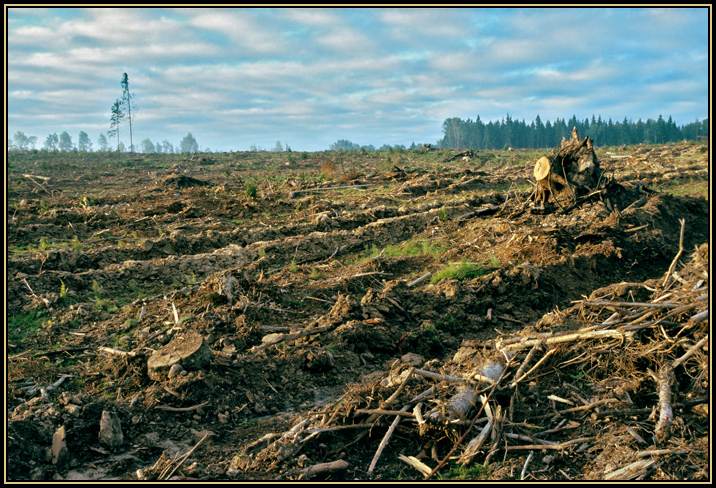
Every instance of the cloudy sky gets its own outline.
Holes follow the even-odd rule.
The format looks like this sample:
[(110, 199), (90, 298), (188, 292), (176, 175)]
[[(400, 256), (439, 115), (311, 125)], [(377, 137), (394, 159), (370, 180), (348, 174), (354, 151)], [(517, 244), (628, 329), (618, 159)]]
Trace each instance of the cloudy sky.
[(341, 138), (363, 145), (434, 143), (442, 137), (442, 121), (455, 117), (498, 121), (507, 115), (530, 123), (538, 114), (543, 121), (574, 116), (581, 120), (597, 115), (617, 121), (672, 117), (678, 126), (708, 117), (709, 73), (709, 10), (705, 8), (499, 8), (399, 9), (389, 8), (284, 9), (280, 8), (198, 9), (168, 8), (11, 8), (7, 8), (7, 128), (9, 137), (19, 130), (38, 137), (38, 149), (49, 134), (67, 131), (76, 143), (78, 131), (85, 131), (96, 146), (98, 136), (108, 131), (111, 105), (121, 94), (120, 78), (126, 71), (135, 101), (133, 128), (135, 145), (147, 138), (154, 142), (167, 140), (176, 145), (190, 131), (202, 149), (223, 150), (273, 149), (278, 141), (296, 151), (322, 151)]

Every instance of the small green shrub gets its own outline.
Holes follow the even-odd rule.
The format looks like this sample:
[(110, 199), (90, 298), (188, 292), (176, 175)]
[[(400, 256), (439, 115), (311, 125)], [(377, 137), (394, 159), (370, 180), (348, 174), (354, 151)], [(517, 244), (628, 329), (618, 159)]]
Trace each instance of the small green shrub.
[(258, 188), (256, 184), (251, 182), (249, 182), (245, 184), (244, 192), (244, 196), (248, 198), (256, 198), (256, 197), (258, 193)]

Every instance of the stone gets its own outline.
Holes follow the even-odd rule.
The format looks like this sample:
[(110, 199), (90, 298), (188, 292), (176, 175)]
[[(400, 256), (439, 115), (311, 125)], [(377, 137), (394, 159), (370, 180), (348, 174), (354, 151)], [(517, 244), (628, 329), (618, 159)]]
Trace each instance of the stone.
[(52, 456), (51, 455), (52, 464), (60, 466), (65, 465), (69, 458), (69, 452), (66, 443), (66, 431), (65, 426), (61, 426), (54, 434), (52, 440), (51, 452)]
[(170, 368), (168, 374), (168, 378), (171, 379), (176, 378), (176, 377), (181, 375), (181, 373), (185, 371), (184, 370), (180, 363), (174, 363)]
[(124, 439), (120, 421), (118, 416), (116, 413), (103, 410), (100, 422), (99, 440), (100, 444), (110, 448), (117, 447), (124, 443)]
[(410, 352), (406, 354), (401, 357), (401, 362), (416, 367), (418, 367), (425, 363), (425, 358), (418, 354)]

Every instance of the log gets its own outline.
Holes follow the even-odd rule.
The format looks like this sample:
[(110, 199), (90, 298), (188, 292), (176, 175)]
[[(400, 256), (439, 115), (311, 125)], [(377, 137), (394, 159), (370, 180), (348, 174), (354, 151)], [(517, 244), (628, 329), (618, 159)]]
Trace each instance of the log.
[(339, 459), (335, 461), (317, 464), (306, 469), (299, 479), (310, 479), (320, 474), (331, 474), (347, 470), (351, 466), (347, 462)]

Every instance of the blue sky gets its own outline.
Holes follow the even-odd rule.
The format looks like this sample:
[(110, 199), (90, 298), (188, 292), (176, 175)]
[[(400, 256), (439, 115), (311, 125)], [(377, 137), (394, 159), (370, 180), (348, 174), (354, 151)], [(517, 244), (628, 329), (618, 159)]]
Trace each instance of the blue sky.
[(121, 96), (121, 74), (127, 72), (135, 103), (133, 126), (135, 147), (146, 137), (155, 143), (167, 140), (175, 145), (190, 131), (202, 149), (223, 150), (273, 149), (278, 141), (296, 151), (322, 151), (341, 138), (363, 145), (434, 143), (442, 137), (442, 122), (450, 117), (499, 121), (507, 115), (530, 123), (538, 114), (542, 120), (598, 115), (614, 121), (672, 117), (678, 126), (709, 117), (709, 9), (705, 8), (327, 8), (215, 8), (8, 8), (7, 13), (7, 129), (9, 138), (18, 130), (38, 137), (38, 149), (49, 134), (67, 131), (76, 143), (79, 130), (87, 133), (96, 147), (98, 135), (108, 132), (111, 104)]

